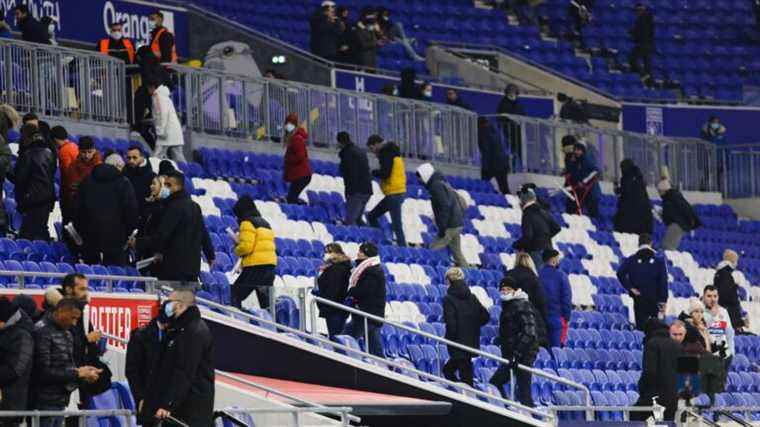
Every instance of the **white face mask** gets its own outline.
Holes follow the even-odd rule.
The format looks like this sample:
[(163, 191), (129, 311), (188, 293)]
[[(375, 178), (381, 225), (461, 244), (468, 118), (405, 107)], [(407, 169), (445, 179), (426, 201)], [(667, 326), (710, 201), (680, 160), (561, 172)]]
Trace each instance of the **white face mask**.
[(295, 125), (291, 123), (287, 123), (286, 122), (285, 127), (286, 132), (290, 133), (294, 131), (295, 129)]
[(114, 31), (112, 32), (111, 33), (111, 38), (113, 38), (115, 40), (120, 40), (123, 36), (123, 35), (121, 31)]
[(424, 91), (423, 94), (424, 97), (427, 98), (432, 98), (432, 91)]
[(323, 260), (325, 261), (329, 261), (330, 260), (332, 255), (329, 253), (325, 253), (323, 256)]
[(50, 24), (48, 27), (48, 32), (51, 37), (55, 35), (55, 24)]
[(152, 20), (148, 21), (148, 28), (150, 31), (154, 30), (157, 26), (156, 22)]

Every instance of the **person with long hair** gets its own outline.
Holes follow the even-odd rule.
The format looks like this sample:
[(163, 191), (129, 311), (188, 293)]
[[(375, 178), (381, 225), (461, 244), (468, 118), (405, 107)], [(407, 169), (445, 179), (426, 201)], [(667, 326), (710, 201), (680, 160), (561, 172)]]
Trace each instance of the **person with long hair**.
[[(346, 256), (340, 244), (336, 243), (330, 243), (325, 247), (324, 258), (324, 262), (320, 269), (319, 275), (317, 279), (317, 292), (320, 297), (330, 300), (336, 303), (341, 304), (345, 301), (351, 274), (352, 267), (350, 258)], [(322, 304), (318, 304), (319, 312), (319, 316), (326, 320), (329, 336), (331, 339), (343, 332), (348, 315), (347, 312)]]
[(532, 258), (529, 253), (519, 252), (516, 257), (514, 266), (512, 270), (507, 271), (506, 276), (512, 277), (518, 285), (528, 296), (529, 300), (535, 308), (537, 312), (537, 325), (542, 342), (542, 346), (546, 344), (546, 326), (548, 322), (548, 313), (544, 288), (538, 276), (538, 273)]

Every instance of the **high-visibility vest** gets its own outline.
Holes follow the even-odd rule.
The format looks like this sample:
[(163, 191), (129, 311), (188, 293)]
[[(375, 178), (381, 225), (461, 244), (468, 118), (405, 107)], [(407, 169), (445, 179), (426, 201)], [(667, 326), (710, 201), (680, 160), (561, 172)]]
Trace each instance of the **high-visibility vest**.
[[(157, 58), (162, 62), (167, 62), (166, 58), (162, 58), (161, 53), (160, 45), (159, 41), (161, 36), (166, 32), (169, 31), (163, 27), (158, 30), (151, 44), (151, 49)], [(170, 62), (177, 63), (176, 42), (172, 47), (172, 51), (171, 55), (172, 55)]]
[[(123, 39), (124, 47), (127, 52), (130, 63), (134, 63), (135, 59), (135, 50), (133, 45), (130, 39)], [(104, 54), (109, 55), (110, 51), (109, 47), (111, 38), (107, 38), (101, 40), (99, 44), (99, 51)]]

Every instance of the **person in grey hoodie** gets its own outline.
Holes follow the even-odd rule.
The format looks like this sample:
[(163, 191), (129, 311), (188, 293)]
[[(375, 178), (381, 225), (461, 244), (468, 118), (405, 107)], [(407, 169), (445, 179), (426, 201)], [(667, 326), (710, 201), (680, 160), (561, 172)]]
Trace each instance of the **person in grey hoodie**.
[(459, 195), (440, 173), (436, 171), (430, 163), (424, 163), (417, 168), (417, 176), (430, 194), (433, 213), (438, 231), (437, 237), (430, 245), (431, 249), (441, 249), (448, 246), (457, 266), (465, 268), (469, 266), (462, 252), (461, 245), (461, 235), (464, 224), (464, 211), (460, 202)]

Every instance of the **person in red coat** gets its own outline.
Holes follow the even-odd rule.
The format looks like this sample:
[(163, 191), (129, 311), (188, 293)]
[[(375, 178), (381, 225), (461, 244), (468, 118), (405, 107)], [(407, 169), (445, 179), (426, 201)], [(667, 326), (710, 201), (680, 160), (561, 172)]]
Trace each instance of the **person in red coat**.
[(286, 150), (284, 158), (284, 180), (290, 184), (287, 196), (287, 203), (292, 204), (303, 204), (299, 197), (301, 193), (311, 182), (312, 172), (309, 161), (306, 141), (308, 137), (307, 131), (298, 125), (298, 118), (296, 113), (291, 113), (286, 117), (285, 128), (285, 134), (284, 141)]

